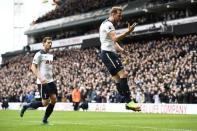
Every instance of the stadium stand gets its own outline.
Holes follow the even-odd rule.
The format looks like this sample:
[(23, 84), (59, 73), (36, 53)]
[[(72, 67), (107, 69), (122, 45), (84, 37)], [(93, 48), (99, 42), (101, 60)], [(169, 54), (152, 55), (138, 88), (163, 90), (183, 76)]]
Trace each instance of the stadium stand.
[[(156, 102), (157, 97), (159, 96), (159, 102), (170, 103), (196, 103), (197, 71), (196, 73), (197, 68), (196, 64), (197, 56), (196, 52), (197, 44), (197, 35), (185, 35), (187, 36), (168, 38), (162, 38), (157, 40), (141, 41), (126, 45), (126, 49), (130, 52), (129, 58), (130, 64), (126, 66), (130, 76), (129, 83), (132, 93), (132, 97), (136, 98), (138, 102)], [(66, 49), (57, 49), (53, 51), (57, 57), (57, 61), (54, 63), (55, 67), (55, 76), (57, 76), (58, 94), (59, 101), (66, 98), (70, 99), (72, 89), (72, 85), (76, 83), (80, 86), (83, 93), (91, 102), (120, 102), (119, 96), (113, 83), (110, 78), (104, 79), (109, 75), (106, 71), (104, 65), (102, 65), (98, 55), (98, 49)], [(7, 98), (11, 101), (23, 101), (28, 98), (32, 91), (36, 92), (37, 88), (34, 82), (34, 78), (29, 69), (33, 53), (23, 55), (23, 54), (11, 58), (7, 61), (5, 66), (1, 68), (0, 73), (1, 98)]]
[[(122, 5), (125, 9), (125, 15), (121, 24), (116, 28), (124, 28), (127, 26), (127, 22), (132, 22), (130, 23), (136, 22), (140, 25), (148, 24), (153, 23), (160, 22), (164, 22), (171, 20), (189, 17), (196, 16), (197, 13), (196, 8), (196, 4), (191, 4), (191, 2), (185, 1), (178, 2), (168, 1), (163, 2), (159, 1), (162, 3), (156, 2), (153, 7), (151, 1), (143, 1), (145, 0), (135, 1), (119, 0), (110, 2), (106, 0), (99, 2), (104, 4), (100, 4), (91, 0), (90, 3), (93, 2), (95, 6), (92, 6), (92, 4), (88, 4), (85, 6), (87, 10), (89, 5), (92, 9), (84, 12), (83, 9), (84, 7), (79, 4), (73, 4), (78, 7), (70, 9), (71, 14), (65, 15), (65, 11), (67, 6), (63, 6), (53, 11), (52, 15), (51, 12), (40, 18), (36, 20), (41, 22), (32, 22), (34, 23), (31, 27), (31, 29), (25, 33), (33, 39), (33, 43), (37, 43), (41, 42), (42, 38), (47, 35), (52, 37), (54, 39), (60, 39), (72, 37), (77, 36), (90, 34), (98, 32), (98, 28), (100, 24), (103, 20), (107, 18), (107, 15), (110, 9), (110, 5)], [(71, 13), (76, 11), (76, 8), (78, 8), (80, 11), (77, 13)], [(46, 21), (50, 19), (48, 27)], [(77, 24), (78, 19), (81, 21)], [(103, 9), (99, 9), (100, 8), (101, 5)], [(78, 13), (83, 13), (82, 15), (80, 14)], [(76, 0), (76, 2), (80, 2), (78, 1)]]
[(75, 15), (92, 11), (102, 8), (104, 8), (119, 4), (128, 2), (128, 0), (115, 0), (111, 1), (107, 0), (101, 0), (97, 1), (93, 0), (67, 0), (65, 1), (64, 1), (60, 7), (61, 8), (58, 8), (37, 19), (34, 23), (39, 23), (47, 21), (64, 17)]
[[(34, 54), (40, 47), (34, 48), (40, 41), (42, 37), (51, 35), (56, 42), (77, 36), (82, 40), (76, 45), (65, 46), (61, 46), (52, 50), (57, 59), (54, 63), (58, 90), (58, 101), (70, 102), (73, 85), (77, 84), (80, 88), (83, 98), (91, 102), (109, 102), (114, 103), (121, 102), (121, 97), (117, 92), (115, 85), (111, 80), (108, 73), (99, 58), (98, 28), (101, 21), (106, 18), (106, 14), (112, 5), (123, 5), (125, 9), (125, 21), (116, 27), (123, 31), (126, 26), (126, 21), (132, 22), (137, 21), (139, 25), (133, 35), (122, 41), (125, 48), (130, 52), (129, 57), (129, 64), (125, 67), (129, 74), (129, 85), (132, 92), (132, 96), (139, 103), (197, 103), (197, 55), (196, 51), (197, 47), (197, 31), (194, 27), (197, 25), (196, 16), (196, 2), (188, 0), (183, 1), (179, 0), (163, 0), (159, 2), (154, 0), (149, 0), (145, 2), (144, 0), (119, 0), (113, 1), (107, 0), (103, 0), (96, 2), (93, 0), (88, 0), (82, 4), (74, 4), (80, 2), (80, 0), (67, 0), (67, 3), (65, 3), (58, 8), (46, 14), (46, 15), (37, 19), (26, 33), (29, 39), (34, 39), (29, 41), (28, 50), (17, 52), (9, 53), (2, 55), (4, 63), (0, 69), (0, 101), (6, 98), (11, 102), (30, 102), (38, 91), (37, 87), (35, 83), (35, 79), (29, 68)], [(95, 14), (99, 12), (98, 19), (92, 20), (92, 15), (86, 14)], [(81, 16), (80, 20), (71, 18), (75, 16)], [(158, 8), (162, 10), (159, 13)], [(69, 22), (65, 20), (71, 19)], [(81, 39), (85, 37), (87, 39)]]

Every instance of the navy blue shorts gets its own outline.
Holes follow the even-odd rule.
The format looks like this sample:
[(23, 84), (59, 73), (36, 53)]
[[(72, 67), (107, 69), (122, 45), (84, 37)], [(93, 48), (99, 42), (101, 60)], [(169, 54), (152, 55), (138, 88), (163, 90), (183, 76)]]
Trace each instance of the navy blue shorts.
[(41, 98), (44, 99), (48, 99), (50, 95), (55, 94), (56, 94), (57, 97), (57, 88), (55, 83), (53, 82), (49, 82), (51, 83), (44, 84), (40, 85), (42, 84), (38, 84), (38, 88), (40, 92)]
[(119, 58), (118, 54), (115, 54), (117, 53), (102, 50), (101, 53), (100, 58), (101, 56), (102, 61), (105, 65), (112, 76), (116, 75), (119, 71), (123, 69), (123, 66), (121, 60)]

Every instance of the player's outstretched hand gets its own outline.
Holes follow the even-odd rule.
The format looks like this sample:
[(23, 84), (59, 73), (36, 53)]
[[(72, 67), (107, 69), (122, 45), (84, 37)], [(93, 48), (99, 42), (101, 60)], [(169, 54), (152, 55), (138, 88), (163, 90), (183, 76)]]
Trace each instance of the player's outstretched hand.
[(128, 33), (131, 33), (135, 28), (135, 27), (137, 24), (135, 21), (132, 25), (131, 27), (129, 22), (128, 25)]

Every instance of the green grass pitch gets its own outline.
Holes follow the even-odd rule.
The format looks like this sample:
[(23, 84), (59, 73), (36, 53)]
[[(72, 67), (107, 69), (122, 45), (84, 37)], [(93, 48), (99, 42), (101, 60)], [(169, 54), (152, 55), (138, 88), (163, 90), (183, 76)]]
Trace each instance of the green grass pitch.
[(119, 113), (97, 112), (74, 112), (58, 111), (54, 111), (52, 115), (49, 120), (50, 124), (48, 125), (42, 125), (41, 121), (44, 111), (29, 110), (25, 113), (23, 118), (19, 118), (19, 111), (1, 110), (0, 113), (0, 131), (158, 131), (197, 131), (197, 115), (178, 115), (156, 114), (132, 113)]

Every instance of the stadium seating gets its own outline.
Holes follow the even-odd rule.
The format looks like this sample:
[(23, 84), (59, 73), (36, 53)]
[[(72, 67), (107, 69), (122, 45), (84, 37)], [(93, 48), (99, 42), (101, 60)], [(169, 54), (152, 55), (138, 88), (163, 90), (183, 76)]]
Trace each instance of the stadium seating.
[[(196, 67), (197, 57), (196, 49), (197, 47), (197, 35), (185, 35), (187, 36), (175, 37), (166, 37), (153, 40), (137, 41), (124, 46), (130, 52), (129, 57), (129, 64), (125, 67), (129, 72), (129, 85), (132, 92), (132, 96), (139, 102), (151, 103), (155, 102), (168, 103), (196, 103), (197, 79), (197, 65)], [(58, 89), (58, 101), (70, 101), (70, 97), (73, 85), (78, 84), (85, 98), (86, 98), (91, 102), (121, 102), (115, 86), (110, 78), (110, 76), (106, 69), (99, 59), (99, 52), (97, 48), (89, 49), (70, 49), (65, 48), (61, 49), (56, 49), (52, 51), (58, 59), (54, 63), (55, 68), (54, 72), (56, 77)], [(25, 101), (27, 95), (37, 91), (37, 87), (35, 83), (35, 78), (29, 69), (34, 52), (27, 54), (21, 54), (13, 57), (7, 60), (5, 65), (0, 69), (0, 99), (7, 98), (11, 101)]]
[[(126, 43), (123, 47), (131, 53), (128, 54), (129, 62), (125, 69), (129, 72), (129, 84), (132, 97), (139, 103), (197, 103), (197, 44), (197, 31), (190, 25), (183, 25), (179, 27), (179, 23), (177, 23), (177, 28), (172, 28), (174, 32), (167, 33), (168, 29), (156, 35), (154, 34), (144, 37), (140, 35), (145, 31), (141, 30), (137, 32), (140, 38), (129, 38), (122, 43)], [(71, 101), (71, 94), (73, 85), (78, 85), (82, 93), (82, 97), (90, 102), (110, 102), (114, 103), (121, 102), (121, 97), (118, 93), (115, 85), (111, 79), (109, 74), (99, 58), (99, 47), (86, 46), (90, 48), (82, 48), (66, 47), (56, 48), (52, 50), (58, 60), (54, 60), (54, 75), (57, 83), (58, 93), (58, 101)], [(196, 4), (192, 5), (190, 1), (186, 0), (188, 6), (184, 6), (183, 3), (178, 3), (176, 8), (169, 8), (177, 0), (163, 0), (159, 2), (154, 0), (132, 0), (83, 0), (66, 0), (66, 2), (59, 7), (34, 21), (32, 27), (36, 27), (42, 24), (48, 24), (53, 21), (74, 17), (80, 15), (84, 17), (86, 13), (93, 13), (97, 11), (101, 13), (107, 13), (107, 9), (114, 5), (125, 4), (126, 14), (122, 23), (115, 28), (125, 29), (127, 22), (138, 22), (139, 25), (154, 24), (156, 22), (164, 22), (164, 26), (170, 20), (175, 20), (183, 18), (189, 18), (197, 15), (196, 8)], [(29, 48), (28, 52), (22, 53), (15, 52), (14, 55), (8, 56), (8, 54), (3, 55), (4, 63), (0, 69), (0, 101), (6, 98), (11, 102), (28, 102), (32, 94), (37, 94), (38, 90), (35, 82), (35, 78), (31, 72), (30, 67), (35, 51)], [(74, 27), (63, 28), (64, 24), (59, 24), (58, 29), (51, 29), (47, 32), (48, 27), (38, 30), (29, 30), (28, 38), (33, 37), (33, 42), (29, 43), (33, 45), (38, 44), (44, 36), (51, 36), (55, 40), (60, 40), (76, 36), (81, 36), (91, 34), (98, 33), (98, 29), (102, 19), (87, 23), (82, 26), (79, 21), (78, 26)], [(154, 6), (152, 5), (158, 5), (161, 12), (151, 10)], [(92, 41), (99, 41), (95, 37)], [(190, 33), (184, 31), (188, 28)], [(177, 35), (176, 32), (181, 32), (182, 34)], [(155, 31), (155, 28), (151, 28), (151, 31)], [(145, 6), (146, 10), (141, 9)], [(132, 19), (129, 17), (132, 13)], [(70, 26), (67, 22), (66, 26)], [(141, 10), (138, 10), (140, 5)], [(105, 11), (99, 11), (106, 9)], [(149, 28), (147, 31), (150, 32)]]

